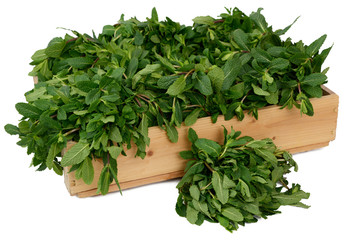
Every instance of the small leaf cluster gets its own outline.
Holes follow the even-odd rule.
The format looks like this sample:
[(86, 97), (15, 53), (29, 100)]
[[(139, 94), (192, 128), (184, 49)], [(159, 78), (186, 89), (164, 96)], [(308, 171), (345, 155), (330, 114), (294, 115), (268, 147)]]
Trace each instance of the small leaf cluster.
[(176, 205), (176, 212), (193, 224), (201, 225), (205, 220), (214, 223), (219, 223), (229, 231), (237, 230), (239, 226), (248, 223), (257, 222), (259, 218), (266, 218), (271, 215), (279, 213), (278, 208), (283, 205), (295, 206), (305, 208), (309, 207), (301, 202), (302, 199), (308, 199), (310, 194), (301, 190), (300, 185), (294, 183), (290, 189), (284, 175), (290, 172), (292, 167), (297, 172), (297, 165), (289, 153), (278, 149), (270, 139), (256, 140), (247, 136), (240, 137), (241, 132), (231, 129), (230, 134), (224, 127), (224, 144), (220, 146), (217, 142), (203, 138), (199, 138), (194, 130), (190, 128), (187, 136), (192, 144), (191, 150), (179, 152), (182, 158), (189, 159), (186, 167), (184, 176), (177, 185), (179, 195)]
[[(295, 43), (288, 39), (284, 41), (279, 38), (292, 26), (274, 31), (267, 23), (260, 9), (247, 16), (238, 9), (228, 9), (217, 18), (207, 16), (195, 17), (193, 26), (186, 26), (168, 19), (159, 21), (156, 9), (152, 9), (152, 16), (145, 21), (140, 21), (135, 18), (125, 20), (123, 14), (117, 24), (104, 26), (102, 32), (97, 36), (94, 32), (90, 35), (71, 30), (72, 34), (53, 38), (46, 47), (35, 52), (32, 57), (33, 70), (28, 75), (38, 77), (38, 82), (33, 89), (25, 93), (26, 102), (16, 103), (16, 110), (23, 116), (17, 126), (9, 124), (4, 127), (7, 133), (21, 137), (18, 145), (27, 148), (27, 154), (33, 154), (32, 164), (39, 170), (52, 169), (61, 176), (64, 166), (72, 166), (70, 171), (76, 171), (76, 178), (82, 178), (88, 185), (92, 182), (94, 174), (92, 163), (97, 157), (103, 159), (104, 165), (98, 188), (102, 194), (106, 193), (110, 183), (117, 179), (117, 169), (116, 158), (120, 155), (126, 155), (125, 150), (131, 148), (132, 143), (137, 146), (136, 156), (144, 158), (150, 140), (148, 136), (148, 127), (157, 126), (165, 130), (171, 142), (178, 142), (178, 128), (183, 123), (187, 126), (194, 124), (198, 118), (210, 116), (214, 123), (221, 114), (227, 120), (235, 117), (242, 120), (246, 111), (258, 119), (258, 108), (272, 104), (277, 104), (290, 108), (294, 106), (299, 107), (302, 114), (313, 115), (313, 109), (309, 97), (321, 97), (322, 91), (320, 85), (326, 82), (326, 70), (321, 72), (321, 67), (331, 48), (318, 52), (327, 35), (325, 35), (308, 45), (300, 41)], [(67, 152), (65, 156), (60, 160), (61, 151), (66, 147), (68, 141), (74, 141), (78, 144)]]

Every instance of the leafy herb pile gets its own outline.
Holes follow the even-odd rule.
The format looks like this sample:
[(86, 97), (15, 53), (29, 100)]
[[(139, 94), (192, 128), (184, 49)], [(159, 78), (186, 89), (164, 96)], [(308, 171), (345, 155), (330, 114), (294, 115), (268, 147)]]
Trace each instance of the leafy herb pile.
[[(206, 220), (210, 222), (218, 222), (226, 229), (230, 231), (237, 230), (238, 226), (257, 221), (261, 217), (266, 219), (269, 215), (280, 213), (277, 209), (283, 205), (288, 205), (306, 208), (310, 207), (301, 202), (302, 199), (308, 199), (310, 194), (301, 190), (299, 184), (293, 184), (291, 188), (288, 187), (288, 182), (283, 175), (289, 173), (292, 166), (297, 172), (297, 165), (288, 152), (277, 149), (271, 139), (255, 140), (248, 136), (240, 137), (241, 132), (232, 130), (229, 134), (224, 127), (224, 145), (222, 146), (211, 140), (203, 138), (199, 138), (194, 130), (190, 127), (188, 137), (192, 144), (191, 151), (179, 152), (184, 159), (192, 159), (187, 164), (184, 176), (178, 184), (179, 194), (176, 206), (176, 211), (180, 216), (185, 217), (190, 223), (200, 225)], [(282, 191), (285, 186), (286, 191)]]
[[(125, 155), (124, 147), (130, 149), (132, 142), (139, 147), (135, 155), (144, 158), (146, 154), (145, 150), (150, 140), (148, 136), (148, 126), (159, 126), (164, 129), (172, 142), (178, 142), (178, 133), (176, 129), (184, 122), (189, 127), (200, 117), (211, 116), (214, 123), (219, 115), (224, 115), (225, 119), (230, 119), (235, 116), (241, 121), (244, 117), (244, 110), (258, 119), (258, 108), (271, 104), (276, 104), (290, 108), (294, 106), (300, 108), (301, 113), (313, 115), (313, 109), (308, 97), (321, 97), (322, 91), (320, 85), (326, 82), (325, 70), (321, 73), (321, 67), (331, 48), (318, 52), (327, 35), (322, 36), (308, 46), (301, 41), (293, 42), (289, 38), (283, 42), (280, 38), (291, 26), (275, 31), (267, 23), (260, 9), (248, 16), (236, 8), (223, 13), (217, 18), (207, 16), (195, 18), (193, 26), (182, 25), (168, 18), (164, 21), (159, 21), (156, 10), (152, 9), (152, 17), (143, 22), (133, 18), (125, 21), (123, 15), (117, 24), (104, 26), (102, 33), (97, 36), (93, 31), (92, 36), (72, 31), (74, 36), (56, 37), (51, 40), (46, 48), (36, 51), (32, 57), (33, 70), (29, 76), (37, 76), (39, 81), (32, 90), (25, 94), (26, 102), (16, 103), (16, 109), (23, 116), (17, 126), (9, 124), (4, 127), (7, 133), (20, 136), (19, 146), (27, 147), (27, 154), (33, 154), (32, 165), (38, 167), (39, 171), (50, 169), (61, 175), (64, 166), (72, 166), (71, 171), (76, 171), (76, 177), (81, 178), (89, 185), (93, 179), (92, 159), (102, 158), (105, 166), (100, 177), (98, 191), (103, 194), (108, 192), (109, 184), (115, 180), (118, 184), (116, 159), (120, 154)], [(70, 140), (78, 142), (60, 161), (60, 153)]]

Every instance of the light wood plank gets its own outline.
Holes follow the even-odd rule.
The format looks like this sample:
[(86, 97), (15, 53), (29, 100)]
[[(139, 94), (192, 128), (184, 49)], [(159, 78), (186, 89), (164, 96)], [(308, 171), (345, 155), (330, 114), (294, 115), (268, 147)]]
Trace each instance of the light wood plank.
[[(200, 138), (208, 138), (221, 143), (223, 140), (223, 126), (230, 130), (232, 126), (235, 130), (241, 130), (243, 135), (253, 136), (256, 140), (268, 137), (273, 139), (276, 145), (283, 149), (288, 150), (292, 153), (307, 151), (329, 145), (330, 141), (334, 140), (336, 135), (336, 131), (338, 108), (338, 96), (333, 92), (327, 88), (323, 87), (325, 94), (322, 98), (311, 99), (315, 113), (313, 118), (305, 115), (301, 116), (298, 109), (282, 109), (278, 106), (269, 106), (259, 110), (259, 119), (257, 120), (247, 114), (243, 121), (239, 121), (235, 118), (226, 122), (220, 115), (216, 124), (212, 124), (209, 116), (198, 120), (192, 127), (198, 134)], [(187, 139), (187, 134), (189, 127), (183, 126), (178, 128), (179, 138), (178, 143), (171, 143), (163, 130), (158, 127), (153, 127), (149, 128), (150, 145), (147, 149), (147, 154), (145, 159), (135, 158), (136, 146), (127, 151), (127, 157), (122, 156), (118, 158), (118, 177), (120, 184), (123, 189), (129, 188), (160, 181), (181, 177), (185, 167), (186, 161), (179, 156), (179, 152), (190, 148), (190, 144)], [(68, 168), (65, 168), (65, 182), (70, 194), (85, 197), (95, 195), (99, 175), (103, 166), (102, 161), (98, 160), (93, 162), (95, 173), (94, 180), (91, 185), (87, 185), (81, 180), (76, 180), (73, 172), (68, 174)], [(117, 191), (115, 184), (111, 184), (110, 191)], [(69, 148), (75, 143), (70, 143)]]

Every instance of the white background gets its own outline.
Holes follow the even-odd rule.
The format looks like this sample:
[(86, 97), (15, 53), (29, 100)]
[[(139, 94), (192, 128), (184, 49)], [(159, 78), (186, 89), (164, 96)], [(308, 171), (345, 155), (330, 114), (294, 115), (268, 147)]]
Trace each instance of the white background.
[[(348, 5), (349, 0), (343, 1), (298, 0), (294, 1), (252, 1), (248, 0), (238, 1), (207, 0), (199, 1), (184, 0), (172, 1), (88, 1), (34, 1), (14, 1), (0, 2), (0, 41), (1, 97), (0, 137), (1, 141), (0, 206), (0, 239), (151, 239), (253, 239), (257, 238), (274, 240), (279, 239), (353, 239), (352, 228), (352, 176), (353, 159), (351, 151), (352, 143), (351, 103), (352, 99), (352, 12)], [(264, 7), (263, 14), (274, 29), (283, 28), (290, 24), (297, 16), (302, 16), (286, 35), (291, 37), (294, 41), (302, 40), (307, 44), (326, 33), (328, 37), (324, 47), (334, 46), (323, 67), (330, 66), (328, 87), (340, 95), (339, 115), (336, 140), (329, 147), (293, 156), (299, 165), (299, 172), (290, 175), (288, 180), (300, 183), (305, 191), (311, 192), (311, 197), (305, 202), (313, 207), (307, 210), (291, 207), (281, 207), (282, 213), (243, 227), (232, 234), (226, 231), (219, 225), (206, 222), (200, 227), (191, 224), (176, 214), (174, 208), (177, 197), (176, 180), (146, 186), (124, 191), (122, 197), (117, 193), (83, 199), (69, 196), (62, 178), (49, 171), (35, 172), (35, 168), (28, 168), (32, 157), (26, 155), (26, 150), (16, 145), (17, 137), (6, 134), (2, 127), (7, 123), (16, 124), (20, 117), (13, 106), (18, 102), (25, 101), (24, 93), (33, 88), (32, 78), (28, 77), (30, 57), (36, 50), (44, 48), (53, 37), (63, 36), (66, 32), (55, 27), (64, 27), (88, 33), (93, 29), (98, 35), (104, 25), (117, 23), (122, 12), (128, 18), (135, 16), (141, 21), (150, 16), (151, 8), (156, 6), (161, 20), (168, 16), (174, 20), (186, 24), (191, 24), (191, 19), (200, 15), (210, 15), (215, 17), (224, 11), (224, 7), (238, 7), (248, 15), (259, 7)]]

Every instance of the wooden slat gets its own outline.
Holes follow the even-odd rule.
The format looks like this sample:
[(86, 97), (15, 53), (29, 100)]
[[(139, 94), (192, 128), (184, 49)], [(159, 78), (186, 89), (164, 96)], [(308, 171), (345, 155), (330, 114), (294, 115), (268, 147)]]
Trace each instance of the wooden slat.
[[(241, 130), (243, 135), (253, 136), (255, 139), (272, 138), (277, 146), (293, 153), (301, 152), (319, 148), (328, 145), (330, 141), (335, 140), (338, 109), (338, 96), (329, 89), (325, 88), (325, 95), (321, 98), (311, 99), (315, 113), (313, 117), (305, 115), (301, 116), (298, 109), (282, 109), (278, 106), (269, 106), (259, 110), (259, 119), (257, 120), (247, 114), (242, 122), (235, 119), (225, 121), (221, 115), (215, 124), (212, 124), (210, 117), (200, 118), (192, 127), (198, 134), (200, 138), (208, 138), (221, 143), (223, 140), (223, 126), (230, 130), (232, 126), (235, 130)], [(175, 178), (182, 176), (186, 161), (179, 156), (179, 152), (190, 148), (190, 144), (187, 139), (187, 134), (189, 127), (183, 126), (177, 129), (179, 134), (179, 139), (178, 143), (171, 143), (168, 138), (165, 132), (158, 127), (153, 127), (149, 128), (150, 145), (147, 149), (147, 154), (145, 159), (135, 158), (136, 146), (127, 151), (127, 157), (122, 156), (118, 158), (118, 177), (121, 187), (124, 189)], [(68, 169), (65, 167), (65, 183), (70, 193), (82, 197), (92, 196), (96, 194), (97, 184), (100, 172), (103, 166), (102, 161), (98, 160), (93, 163), (95, 171), (94, 182), (90, 185), (86, 185), (82, 180), (76, 180), (73, 172), (68, 174)], [(110, 191), (117, 191), (115, 184), (111, 184)]]

